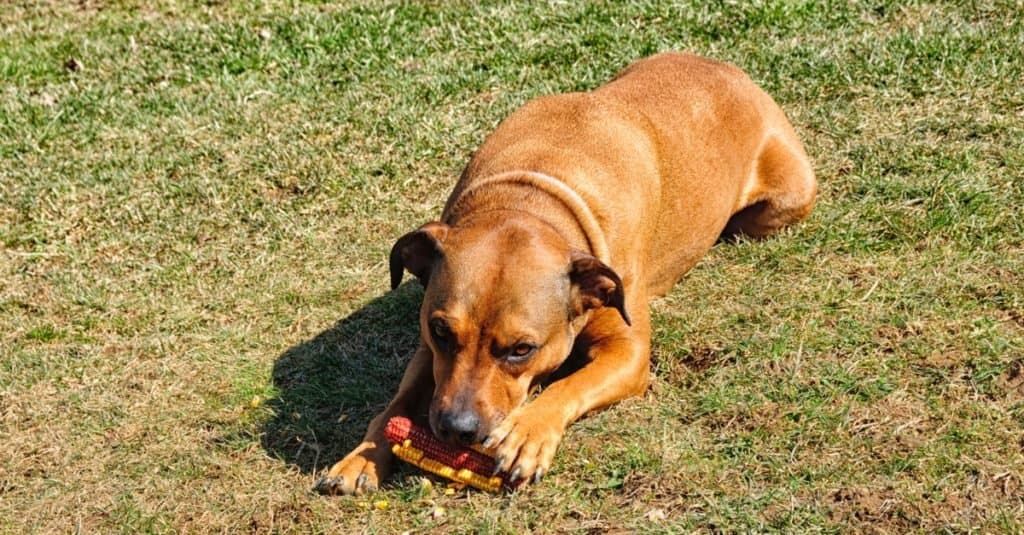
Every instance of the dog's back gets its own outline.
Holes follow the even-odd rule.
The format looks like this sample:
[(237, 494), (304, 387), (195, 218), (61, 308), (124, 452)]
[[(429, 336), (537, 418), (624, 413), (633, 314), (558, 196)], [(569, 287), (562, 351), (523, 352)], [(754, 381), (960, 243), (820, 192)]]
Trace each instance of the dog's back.
[[(737, 67), (693, 55), (671, 52), (648, 57), (629, 66), (609, 82), (589, 93), (572, 93), (548, 96), (530, 101), (505, 119), (473, 156), (451, 197), (455, 200), (468, 185), (496, 174), (523, 170), (541, 172), (564, 182), (582, 198), (592, 209), (612, 253), (611, 264), (620, 271), (646, 280), (649, 295), (663, 294), (713, 245), (738, 211), (771, 198), (775, 190), (799, 189), (798, 199), (790, 203), (808, 207), (794, 220), (806, 215), (815, 192), (813, 173), (803, 150), (781, 109)], [(782, 165), (793, 178), (777, 178), (769, 189), (761, 178), (780, 174), (757, 168), (765, 147), (779, 145), (774, 164)]]
[(621, 72), (615, 79), (594, 91), (642, 111), (651, 124), (650, 132), (656, 140), (662, 199), (647, 255), (650, 294), (663, 294), (709, 249), (724, 231), (761, 237), (809, 214), (816, 192), (816, 180), (804, 150), (782, 109), (741, 70), (732, 65), (685, 53), (664, 53), (638, 61)]

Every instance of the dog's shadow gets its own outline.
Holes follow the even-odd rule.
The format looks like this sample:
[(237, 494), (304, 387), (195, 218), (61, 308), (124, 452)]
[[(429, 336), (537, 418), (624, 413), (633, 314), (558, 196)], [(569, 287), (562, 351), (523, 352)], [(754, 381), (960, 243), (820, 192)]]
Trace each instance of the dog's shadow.
[(264, 424), (261, 436), (262, 447), (272, 456), (297, 467), (304, 473), (313, 473), (338, 460), (357, 444), (372, 417), (383, 409), (396, 390), (407, 363), (418, 343), (418, 310), (423, 291), (419, 284), (410, 282), (370, 302), (313, 338), (289, 348), (276, 359), (271, 377), (279, 395), (266, 402), (274, 415)]

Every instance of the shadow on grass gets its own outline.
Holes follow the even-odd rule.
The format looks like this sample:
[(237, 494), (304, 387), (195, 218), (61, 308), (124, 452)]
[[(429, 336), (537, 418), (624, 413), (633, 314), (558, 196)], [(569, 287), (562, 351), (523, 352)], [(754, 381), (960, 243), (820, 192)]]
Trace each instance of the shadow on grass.
[(275, 415), (263, 426), (261, 444), (270, 455), (296, 466), (304, 473), (312, 473), (338, 460), (359, 442), (371, 418), (383, 408), (397, 389), (402, 374), (417, 345), (418, 337), (417, 317), (423, 291), (418, 283), (410, 282), (372, 301), (313, 338), (290, 348), (276, 359), (272, 378), (279, 395), (267, 403)]

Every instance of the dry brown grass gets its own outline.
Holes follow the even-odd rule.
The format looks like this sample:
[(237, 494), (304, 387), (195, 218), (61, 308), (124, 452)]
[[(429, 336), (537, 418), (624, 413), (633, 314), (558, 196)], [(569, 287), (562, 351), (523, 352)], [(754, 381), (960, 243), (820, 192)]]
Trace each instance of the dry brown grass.
[[(623, 2), (600, 4), (298, 4), (276, 1), (194, 4), (169, 0), (140, 6), (119, 2), (21, 2), (0, 8), (0, 427), (0, 532), (558, 532), (562, 531), (1019, 532), (1024, 524), (1024, 279), (1024, 146), (1020, 3), (737, 4)], [(505, 497), (424, 488), (408, 468), (375, 497), (327, 499), (310, 492), (318, 472), (353, 445), (371, 415), (388, 399), (415, 339), (416, 286), (386, 292), (384, 256), (396, 235), (436, 214), (460, 166), (495, 122), (531, 95), (592, 87), (634, 58), (668, 48), (693, 50), (734, 62), (752, 74), (788, 110), (814, 160), (823, 187), (810, 221), (774, 240), (719, 245), (669, 296), (655, 303), (655, 380), (649, 394), (583, 420), (569, 431), (551, 475), (542, 485)]]

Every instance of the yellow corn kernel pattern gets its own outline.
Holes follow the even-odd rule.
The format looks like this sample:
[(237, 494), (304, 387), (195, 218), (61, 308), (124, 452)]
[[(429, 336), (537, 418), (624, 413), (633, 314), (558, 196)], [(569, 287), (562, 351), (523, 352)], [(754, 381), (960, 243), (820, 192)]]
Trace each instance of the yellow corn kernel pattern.
[(433, 459), (426, 458), (423, 451), (411, 446), (411, 440), (406, 440), (401, 444), (393, 444), (392, 451), (397, 457), (424, 470), (457, 482), (463, 483), (488, 492), (497, 493), (501, 490), (502, 481), (500, 477), (494, 476), (489, 478), (473, 472), (467, 469), (456, 470)]

